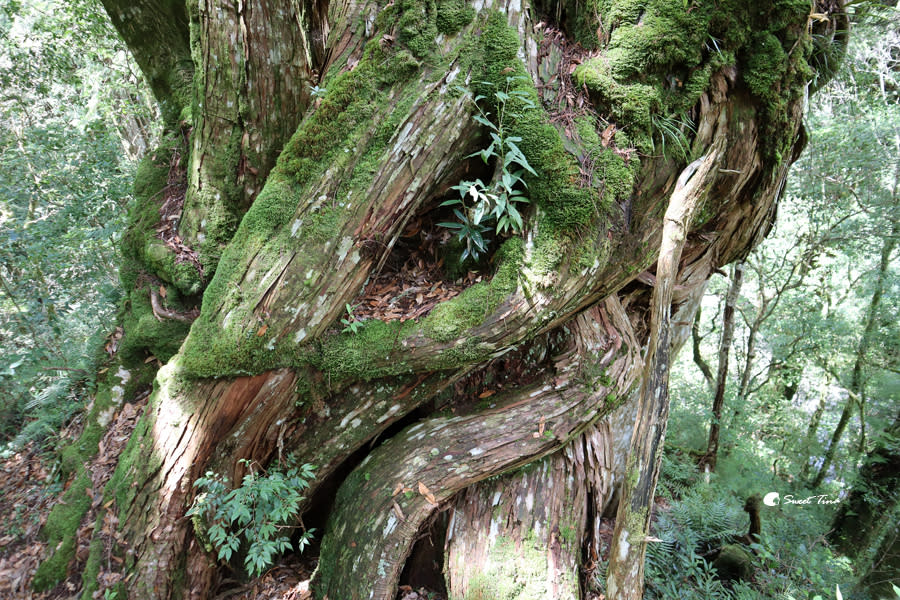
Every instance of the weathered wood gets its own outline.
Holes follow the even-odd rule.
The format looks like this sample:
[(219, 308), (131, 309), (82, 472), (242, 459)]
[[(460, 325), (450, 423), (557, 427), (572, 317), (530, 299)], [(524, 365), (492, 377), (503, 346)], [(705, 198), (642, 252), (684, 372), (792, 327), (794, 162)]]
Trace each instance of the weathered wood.
[(643, 569), (653, 496), (659, 473), (668, 415), (668, 381), (670, 361), (671, 309), (673, 290), (677, 281), (682, 252), (692, 217), (701, 198), (708, 192), (721, 155), (726, 147), (726, 134), (723, 126), (705, 155), (688, 166), (680, 175), (666, 210), (656, 274), (656, 282), (651, 301), (650, 336), (645, 358), (641, 392), (627, 463), (627, 472), (617, 515), (607, 574), (607, 591), (614, 600), (643, 598)]
[(214, 270), (220, 254), (236, 229), (244, 213), (259, 193), (284, 145), (294, 132), (309, 103), (311, 90), (316, 81), (317, 59), (323, 52), (313, 46), (313, 40), (322, 28), (314, 0), (290, 3), (268, 0), (235, 1), (223, 3), (204, 0), (192, 8), (192, 24), (196, 37), (196, 74), (192, 142), (188, 172), (189, 187), (178, 230), (186, 244), (197, 250), (209, 276)]
[[(318, 579), (315, 583), (316, 597), (389, 599), (394, 596), (398, 577), (421, 525), (438, 505), (469, 485), (527, 463), (559, 449), (582, 434), (586, 426), (613, 408), (605, 403), (615, 385), (584, 374), (588, 364), (596, 365), (602, 357), (599, 351), (611, 343), (595, 309), (577, 318), (569, 327), (562, 352), (555, 357), (553, 382), (498, 394), (492, 406), (465, 416), (427, 419), (405, 430), (371, 453), (341, 486), (323, 543)], [(634, 382), (635, 373), (627, 372), (633, 358), (624, 353), (599, 364), (604, 381), (616, 382), (624, 374), (626, 388)]]
[[(618, 389), (617, 396), (629, 398), (558, 452), (521, 470), (477, 483), (456, 497), (451, 505), (452, 515), (447, 535), (444, 570), (451, 598), (482, 597), (506, 597), (511, 589), (524, 589), (523, 594), (560, 598), (579, 598), (582, 579), (582, 555), (599, 557), (599, 526), (601, 514), (615, 501), (614, 493), (624, 471), (624, 461), (636, 404), (626, 390), (632, 380), (624, 370), (614, 383)], [(617, 297), (611, 296), (590, 314), (601, 323), (607, 337), (601, 363), (622, 349), (633, 351), (640, 346), (633, 336), (633, 329)]]

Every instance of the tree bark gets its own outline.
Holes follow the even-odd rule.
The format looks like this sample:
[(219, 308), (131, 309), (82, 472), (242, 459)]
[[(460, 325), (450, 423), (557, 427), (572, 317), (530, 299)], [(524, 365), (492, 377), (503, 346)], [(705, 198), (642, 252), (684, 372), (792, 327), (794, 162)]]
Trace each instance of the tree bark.
[[(809, 51), (806, 10), (791, 13), (776, 3), (724, 13), (712, 5), (695, 7), (687, 21), (681, 2), (661, 2), (636, 15), (615, 3), (601, 15), (577, 3), (463, 2), (254, 2), (191, 6), (192, 110), (162, 83), (154, 91), (190, 115), (189, 158), (168, 161), (168, 180), (142, 186), (141, 206), (128, 234), (151, 240), (134, 257), (130, 311), (136, 312), (150, 276), (174, 283), (185, 303), (205, 289), (200, 314), (180, 348), (157, 373), (155, 390), (106, 491), (122, 524), (129, 598), (208, 598), (220, 575), (185, 516), (198, 477), (210, 469), (237, 486), (249, 460), (262, 465), (289, 455), (318, 467), (308, 495), (328, 511), (313, 594), (321, 598), (391, 598), (418, 534), (441, 508), (454, 507), (446, 560), (451, 591), (461, 595), (485, 582), (516, 587), (516, 573), (490, 571), (490, 557), (508, 548), (553, 595), (575, 594), (581, 558), (596, 550), (596, 518), (621, 493), (628, 434), (636, 389), (664, 391), (670, 346), (688, 333), (658, 327), (674, 309), (690, 324), (700, 288), (715, 269), (743, 255), (768, 232), (798, 134)], [(423, 291), (384, 278), (409, 258), (422, 278), (454, 258), (438, 222), (453, 218), (442, 205), (459, 182), (497, 171), (471, 154), (487, 147), (485, 130), (473, 116), (475, 101), (492, 120), (503, 110), (510, 133), (536, 175), (526, 175), (529, 203), (521, 233), (492, 234), (490, 253), (462, 279), (436, 275), (424, 288), (440, 297), (428, 305)], [(117, 24), (143, 67), (171, 75), (184, 55), (183, 21), (156, 10), (152, 20)], [(666, 417), (665, 406), (644, 403), (633, 438), (650, 445), (629, 456), (634, 479), (623, 496), (630, 508), (650, 506)], [(682, 249), (651, 273), (664, 233), (667, 198), (688, 191), (700, 206), (695, 219), (683, 222)], [(739, 69), (754, 52), (754, 26), (793, 49), (770, 72)], [(694, 175), (673, 147), (672, 129), (652, 125), (681, 115), (692, 124), (680, 130), (702, 165)], [(177, 42), (154, 59), (142, 39), (169, 19)], [(677, 26), (684, 53), (655, 57), (656, 35)], [(178, 218), (177, 240), (167, 237), (165, 257), (157, 256), (159, 219)], [(643, 69), (634, 70), (621, 43), (629, 35), (647, 52)], [(704, 45), (710, 34), (742, 61), (725, 64)], [(414, 293), (416, 317), (396, 319), (389, 307)], [(655, 362), (644, 373), (640, 351), (652, 331)], [(185, 166), (186, 193), (178, 197), (171, 182)], [(631, 541), (641, 558), (646, 520)], [(486, 558), (478, 565), (461, 564), (460, 552)], [(151, 0), (140, 1), (140, 16), (160, 8)], [(420, 247), (444, 255), (412, 260)], [(355, 327), (341, 328), (350, 306)], [(496, 537), (476, 538), (497, 524)], [(129, 324), (125, 341), (141, 332)], [(110, 14), (126, 9), (109, 1)]]
[[(600, 554), (598, 529), (601, 516), (614, 505), (617, 482), (623, 477), (625, 452), (634, 416), (635, 402), (627, 400), (592, 425), (558, 452), (517, 472), (470, 486), (455, 498), (446, 544), (445, 569), (450, 598), (485, 597), (526, 597), (537, 594), (555, 598), (579, 598), (585, 573), (581, 570), (583, 553), (596, 559)], [(613, 296), (591, 312), (606, 353), (620, 343), (632, 353), (637, 346), (631, 324), (618, 298)], [(622, 381), (621, 388), (633, 386), (636, 373), (624, 371), (615, 376), (608, 369), (604, 377)], [(546, 419), (531, 435), (543, 435), (547, 430)], [(631, 356), (624, 360), (630, 365), (637, 357)]]
[(713, 180), (714, 168), (725, 148), (726, 129), (721, 126), (714, 135), (711, 147), (706, 155), (690, 164), (680, 175), (666, 210), (656, 272), (656, 280), (651, 302), (650, 337), (644, 363), (639, 404), (626, 465), (626, 475), (616, 520), (607, 575), (607, 591), (612, 598), (639, 599), (643, 597), (643, 567), (655, 488), (658, 479), (668, 415), (668, 383), (670, 359), (671, 304), (689, 224), (701, 198), (706, 195)]

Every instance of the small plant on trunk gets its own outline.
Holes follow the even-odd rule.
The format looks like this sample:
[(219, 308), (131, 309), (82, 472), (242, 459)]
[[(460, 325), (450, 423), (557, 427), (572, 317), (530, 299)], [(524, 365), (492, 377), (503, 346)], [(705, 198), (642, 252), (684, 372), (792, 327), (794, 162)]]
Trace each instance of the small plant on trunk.
[(466, 246), (461, 256), (461, 262), (470, 256), (477, 260), (481, 253), (486, 251), (490, 241), (483, 235), (492, 229), (499, 235), (507, 231), (518, 232), (523, 228), (522, 216), (516, 204), (529, 202), (523, 191), (526, 186), (524, 179), (525, 172), (537, 175), (517, 145), (522, 139), (508, 132), (509, 120), (520, 115), (507, 109), (508, 102), (514, 97), (528, 109), (534, 106), (532, 99), (526, 92), (509, 89), (515, 78), (507, 78), (505, 90), (495, 90), (493, 99), (497, 108), (496, 123), (479, 103), (487, 99), (484, 95), (474, 95), (473, 102), (478, 112), (473, 119), (490, 130), (491, 142), (487, 147), (468, 156), (480, 156), (486, 165), (496, 160), (495, 174), (487, 185), (480, 179), (462, 181), (451, 189), (459, 191), (460, 197), (445, 201), (441, 206), (453, 206), (453, 212), (458, 220), (454, 222), (443, 222), (438, 225), (454, 230)]

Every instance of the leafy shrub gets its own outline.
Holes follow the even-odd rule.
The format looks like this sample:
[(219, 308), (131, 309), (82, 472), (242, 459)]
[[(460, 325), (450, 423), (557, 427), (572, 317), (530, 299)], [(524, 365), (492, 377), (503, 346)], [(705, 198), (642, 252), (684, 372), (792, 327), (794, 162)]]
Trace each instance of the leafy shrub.
[[(257, 577), (272, 564), (277, 554), (292, 549), (289, 536), (284, 534), (296, 528), (292, 523), (298, 515), (300, 502), (304, 499), (301, 492), (309, 487), (315, 467), (308, 464), (290, 468), (283, 472), (275, 467), (263, 474), (254, 471), (251, 461), (243, 460), (249, 469), (240, 486), (229, 491), (221, 476), (210, 471), (194, 482), (194, 486), (202, 490), (187, 513), (193, 520), (196, 529), (201, 538), (208, 536), (208, 543), (215, 549), (220, 560), (228, 561), (244, 547), (244, 565), (248, 572)], [(314, 529), (304, 530), (298, 542), (298, 551), (302, 551), (309, 542)]]

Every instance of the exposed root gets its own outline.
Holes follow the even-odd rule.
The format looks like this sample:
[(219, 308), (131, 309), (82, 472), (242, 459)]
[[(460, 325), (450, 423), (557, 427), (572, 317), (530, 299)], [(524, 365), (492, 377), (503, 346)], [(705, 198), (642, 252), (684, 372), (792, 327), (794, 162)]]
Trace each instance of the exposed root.
[(181, 313), (164, 307), (161, 302), (160, 295), (155, 287), (151, 285), (150, 290), (151, 305), (154, 315), (158, 320), (169, 319), (176, 320), (187, 323), (191, 323), (199, 316), (200, 312), (196, 307), (186, 313)]

